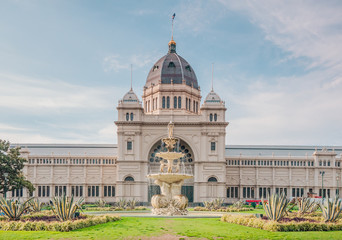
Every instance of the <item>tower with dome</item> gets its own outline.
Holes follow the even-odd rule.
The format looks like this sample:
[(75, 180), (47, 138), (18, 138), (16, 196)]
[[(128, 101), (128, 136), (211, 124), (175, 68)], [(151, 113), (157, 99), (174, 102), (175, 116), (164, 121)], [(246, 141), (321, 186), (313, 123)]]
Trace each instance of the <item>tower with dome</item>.
[(189, 180), (183, 185), (182, 193), (187, 196), (190, 202), (201, 202), (211, 198), (224, 198), (226, 178), (225, 143), (226, 128), (228, 124), (225, 120), (226, 105), (212, 89), (201, 106), (201, 90), (194, 70), (190, 64), (176, 52), (176, 42), (172, 39), (168, 44), (168, 53), (153, 64), (147, 77), (143, 91), (142, 102), (131, 88), (118, 103), (118, 121), (116, 121), (118, 138), (118, 151), (116, 179), (116, 197), (133, 197), (147, 203), (153, 194), (158, 192), (158, 187), (148, 181), (146, 175), (158, 169), (160, 160), (156, 155), (161, 149), (160, 139), (167, 135), (167, 125), (171, 121), (175, 124), (174, 136), (180, 139), (179, 150), (186, 154), (182, 160), (186, 170), (192, 172), (194, 179)]

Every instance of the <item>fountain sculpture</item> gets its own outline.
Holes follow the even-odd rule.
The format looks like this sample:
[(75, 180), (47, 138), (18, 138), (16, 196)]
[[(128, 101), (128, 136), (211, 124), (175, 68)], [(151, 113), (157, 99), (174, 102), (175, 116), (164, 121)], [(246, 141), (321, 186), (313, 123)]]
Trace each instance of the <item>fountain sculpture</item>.
[[(151, 200), (152, 208), (152, 214), (157, 215), (166, 215), (170, 216), (177, 215), (187, 215), (188, 211), (187, 212), (188, 198), (181, 194), (181, 188), (183, 184), (185, 179), (193, 178), (193, 175), (180, 173), (180, 158), (184, 157), (185, 154), (175, 151), (175, 146), (179, 140), (179, 139), (173, 137), (173, 131), (174, 125), (171, 121), (168, 125), (168, 137), (162, 139), (163, 143), (164, 143), (167, 150), (166, 152), (160, 152), (155, 155), (163, 159), (160, 162), (160, 173), (152, 174), (147, 175), (148, 178), (156, 180), (153, 182), (160, 186), (161, 194), (153, 195)], [(179, 159), (175, 165), (173, 161)], [(168, 169), (164, 172), (165, 167)]]

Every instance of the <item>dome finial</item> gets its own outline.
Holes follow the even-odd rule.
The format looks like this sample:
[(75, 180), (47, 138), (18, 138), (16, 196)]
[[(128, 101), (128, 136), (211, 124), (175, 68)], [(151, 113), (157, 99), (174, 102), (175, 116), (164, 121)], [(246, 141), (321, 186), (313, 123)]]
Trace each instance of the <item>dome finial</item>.
[(169, 53), (176, 53), (176, 43), (173, 39), (173, 27), (174, 19), (176, 15), (175, 12), (172, 16), (172, 33), (171, 40), (168, 45), (169, 45)]

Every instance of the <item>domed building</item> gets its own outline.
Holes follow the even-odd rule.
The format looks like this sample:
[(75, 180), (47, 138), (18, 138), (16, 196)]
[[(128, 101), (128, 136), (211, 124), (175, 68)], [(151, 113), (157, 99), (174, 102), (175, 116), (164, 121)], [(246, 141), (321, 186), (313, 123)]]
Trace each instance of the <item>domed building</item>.
[[(201, 91), (195, 71), (189, 63), (176, 52), (176, 43), (173, 39), (168, 43), (168, 53), (152, 65), (146, 80), (141, 101), (131, 88), (117, 104), (118, 118), (115, 122), (117, 129), (117, 144), (23, 144), (21, 154), (27, 161), (23, 173), (34, 185), (36, 189), (32, 196), (37, 197), (44, 202), (48, 202), (51, 197), (65, 194), (69, 196), (84, 197), (86, 202), (92, 203), (100, 199), (110, 203), (125, 199), (135, 198), (143, 204), (149, 204), (151, 196), (160, 191), (158, 186), (147, 179), (147, 175), (158, 171), (161, 159), (156, 154), (164, 149), (160, 140), (168, 135), (167, 126), (171, 120), (174, 124), (173, 135), (180, 140), (176, 150), (185, 154), (179, 161), (183, 172), (193, 174), (194, 178), (184, 182), (181, 193), (188, 197), (190, 204), (200, 204), (204, 201), (221, 198), (228, 204), (239, 200), (258, 201), (273, 192), (279, 193), (283, 192), (289, 197), (317, 195), (327, 197), (339, 196), (342, 172), (342, 147), (315, 148), (311, 146), (238, 146), (226, 145), (226, 104), (212, 88), (201, 105)], [(21, 189), (15, 189), (7, 196), (29, 198), (28, 192)]]

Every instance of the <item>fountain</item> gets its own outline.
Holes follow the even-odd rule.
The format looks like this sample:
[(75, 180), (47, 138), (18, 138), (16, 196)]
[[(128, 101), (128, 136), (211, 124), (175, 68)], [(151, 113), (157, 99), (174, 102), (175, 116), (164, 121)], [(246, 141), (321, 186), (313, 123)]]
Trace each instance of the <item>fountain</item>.
[[(151, 174), (147, 175), (148, 178), (153, 179), (155, 184), (159, 185), (161, 190), (161, 194), (157, 194), (152, 196), (151, 200), (152, 208), (152, 214), (157, 215), (165, 215), (169, 216), (178, 215), (187, 215), (188, 211), (187, 212), (188, 198), (181, 194), (181, 188), (183, 184), (185, 179), (193, 178), (193, 175), (180, 173), (180, 158), (184, 157), (185, 154), (175, 151), (175, 146), (179, 140), (179, 139), (173, 137), (173, 131), (174, 125), (171, 121), (168, 125), (168, 137), (162, 139), (162, 140), (166, 147), (167, 151), (157, 153), (156, 156), (162, 158), (160, 162), (160, 172), (155, 174)], [(173, 161), (178, 159), (177, 164), (174, 164)], [(166, 172), (164, 172), (164, 168), (168, 168)]]

